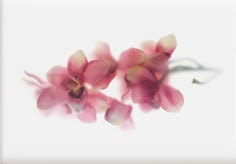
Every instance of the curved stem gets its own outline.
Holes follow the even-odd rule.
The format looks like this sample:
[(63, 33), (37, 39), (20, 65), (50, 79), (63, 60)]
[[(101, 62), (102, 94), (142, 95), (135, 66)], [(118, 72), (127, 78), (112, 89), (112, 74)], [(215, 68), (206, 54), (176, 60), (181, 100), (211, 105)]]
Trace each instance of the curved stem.
[(184, 58), (183, 58), (172, 60), (169, 61), (170, 65), (172, 63), (174, 63), (182, 61), (187, 61), (192, 63), (199, 67), (203, 67), (204, 66), (195, 60), (191, 58), (186, 58), (188, 57)]
[(180, 61), (185, 61), (183, 60), (189, 61), (196, 65), (195, 67), (184, 65), (180, 65), (174, 66), (174, 67), (169, 69), (169, 70), (165, 72), (160, 80), (162, 82), (167, 76), (168, 75), (173, 73), (193, 71), (207, 71), (214, 72), (214, 76), (211, 77), (204, 81), (200, 81), (195, 78), (193, 78), (192, 83), (195, 84), (205, 84), (209, 82), (215, 78), (220, 72), (220, 70), (212, 68), (205, 67), (196, 61), (190, 58), (182, 58), (184, 59), (180, 59), (173, 61), (168, 62), (171, 63), (172, 63)]

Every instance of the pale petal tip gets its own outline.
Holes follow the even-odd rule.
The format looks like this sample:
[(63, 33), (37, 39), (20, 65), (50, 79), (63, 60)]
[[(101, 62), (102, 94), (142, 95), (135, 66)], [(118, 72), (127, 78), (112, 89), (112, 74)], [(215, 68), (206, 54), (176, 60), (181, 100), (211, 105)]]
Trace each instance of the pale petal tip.
[(168, 35), (167, 35), (161, 38), (157, 44), (156, 49), (156, 51), (161, 51), (169, 54), (173, 54), (172, 53), (175, 49), (177, 45), (177, 43), (176, 38), (174, 34), (170, 34)]
[(69, 57), (71, 58), (69, 58), (67, 66), (68, 66), (68, 70), (71, 74), (74, 73), (82, 73), (87, 65), (87, 59), (83, 51), (79, 49), (80, 50), (78, 50)]
[(160, 100), (160, 106), (165, 110), (168, 112), (179, 112), (182, 107), (184, 102), (184, 98), (181, 92), (176, 89), (166, 85), (162, 85), (160, 88), (159, 92)]
[(90, 105), (86, 105), (85, 109), (79, 113), (77, 114), (77, 118), (81, 121), (87, 123), (92, 123), (96, 122), (97, 118), (96, 120), (96, 112)]
[(121, 125), (127, 121), (129, 119), (130, 119), (131, 114), (132, 110), (132, 107), (128, 105), (122, 103), (116, 100), (113, 100), (111, 104), (109, 109), (106, 111), (105, 116), (105, 120), (114, 125)]

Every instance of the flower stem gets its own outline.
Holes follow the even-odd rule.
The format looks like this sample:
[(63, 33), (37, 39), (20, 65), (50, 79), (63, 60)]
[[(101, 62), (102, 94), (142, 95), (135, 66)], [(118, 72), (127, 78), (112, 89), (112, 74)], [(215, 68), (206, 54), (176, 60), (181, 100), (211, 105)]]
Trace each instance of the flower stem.
[(214, 74), (214, 75), (210, 77), (206, 80), (204, 81), (200, 81), (195, 78), (193, 78), (192, 83), (195, 84), (205, 84), (209, 82), (214, 79), (218, 74), (219, 76), (220, 70), (212, 68), (206, 67), (202, 65), (198, 62), (193, 59), (189, 58), (183, 58), (181, 59), (173, 60), (168, 63), (170, 64), (175, 63), (181, 61), (188, 61), (195, 65), (196, 66), (179, 65), (175, 66), (171, 68), (163, 74), (162, 79), (161, 77), (160, 81), (164, 81), (165, 79), (169, 74), (182, 72), (195, 71), (206, 71), (213, 72)]

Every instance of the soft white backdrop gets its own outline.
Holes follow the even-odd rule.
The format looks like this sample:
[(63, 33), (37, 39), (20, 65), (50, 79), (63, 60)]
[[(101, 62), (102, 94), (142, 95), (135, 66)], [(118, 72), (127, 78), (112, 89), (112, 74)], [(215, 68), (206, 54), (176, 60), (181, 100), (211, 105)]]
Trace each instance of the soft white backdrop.
[[(29, 1), (24, 3), (9, 3), (5, 1), (3, 5), (3, 18), (2, 22), (3, 32), (2, 42), (3, 54), (3, 100), (2, 123), (2, 153), (4, 162), (50, 161), (69, 162), (83, 161), (99, 163), (97, 161), (147, 161), (151, 162), (170, 161), (216, 161), (236, 161), (236, 140), (235, 69), (235, 57), (232, 40), (234, 12), (231, 5), (222, 3), (205, 3), (187, 4), (182, 2), (178, 4), (158, 3), (126, 3), (107, 4), (65, 3), (47, 2), (33, 4)], [(44, 117), (40, 114), (36, 106), (33, 89), (28, 87), (22, 80), (24, 69), (44, 77), (48, 69), (55, 65), (66, 65), (69, 56), (78, 49), (83, 49), (88, 56), (92, 51), (97, 41), (104, 40), (110, 44), (113, 55), (117, 58), (121, 51), (132, 46), (138, 46), (141, 41), (148, 39), (156, 40), (169, 33), (175, 33), (178, 45), (173, 55), (173, 59), (184, 57), (191, 57), (210, 67), (216, 67), (222, 69), (222, 74), (209, 84), (202, 86), (191, 85), (191, 79), (199, 74), (180, 74), (173, 77), (172, 85), (181, 90), (185, 98), (185, 103), (180, 113), (168, 113), (162, 110), (153, 111), (145, 114), (135, 105), (133, 114), (136, 130), (124, 131), (105, 122), (102, 115), (98, 117), (98, 122), (94, 124), (85, 124), (75, 119), (66, 119), (58, 116)], [(117, 83), (113, 82), (106, 92), (107, 94), (118, 98), (117, 89)]]

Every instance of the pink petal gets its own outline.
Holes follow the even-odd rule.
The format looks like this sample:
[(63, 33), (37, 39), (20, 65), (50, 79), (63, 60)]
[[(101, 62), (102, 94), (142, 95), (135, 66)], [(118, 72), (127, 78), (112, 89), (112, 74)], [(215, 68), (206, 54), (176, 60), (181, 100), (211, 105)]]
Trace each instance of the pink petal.
[(96, 47), (94, 53), (94, 57), (95, 55), (96, 59), (103, 60), (109, 60), (115, 62), (115, 61), (111, 54), (110, 49), (107, 43), (103, 42), (99, 42)]
[(132, 87), (132, 92), (131, 97), (134, 103), (151, 103), (151, 102), (153, 99), (157, 91), (158, 87), (156, 83), (149, 81), (143, 81), (143, 82), (139, 84)]
[(68, 105), (69, 104), (64, 104), (66, 105), (61, 106), (61, 110), (59, 111), (62, 116), (71, 115), (72, 115), (73, 111), (72, 110)]
[(110, 61), (104, 60), (95, 60), (90, 62), (89, 62), (87, 67), (83, 75), (84, 75), (83, 80), (84, 78), (84, 81), (92, 86), (92, 87), (97, 88), (103, 89), (107, 87), (108, 84), (109, 86), (110, 81), (114, 78), (115, 74), (115, 69)]
[(37, 106), (39, 109), (46, 110), (54, 107), (58, 105), (65, 104), (68, 100), (68, 96), (66, 91), (56, 88), (54, 88), (50, 87), (50, 88), (43, 89), (37, 101)]
[(103, 42), (98, 42), (94, 52), (94, 57), (95, 55), (96, 59), (100, 60), (104, 60), (109, 62), (112, 66), (110, 67), (115, 69), (117, 66), (117, 62), (113, 57), (110, 51), (109, 45), (107, 43)]
[(125, 79), (128, 85), (135, 85), (141, 83), (139, 82), (148, 81), (154, 81), (152, 82), (156, 81), (156, 80), (153, 74), (146, 68), (142, 66), (135, 66), (133, 67), (132, 67), (128, 70), (126, 74)]
[(119, 68), (122, 69), (126, 69), (133, 66), (141, 64), (146, 60), (146, 55), (142, 50), (134, 48), (131, 48), (121, 53), (119, 60)]
[(184, 100), (183, 96), (180, 91), (177, 90), (167, 85), (164, 85), (164, 84), (160, 87), (159, 92), (160, 102), (160, 106), (165, 110), (169, 112), (178, 112), (181, 108), (183, 104)]
[(76, 116), (82, 121), (88, 123), (95, 122), (96, 120), (96, 112), (90, 105), (86, 105), (85, 109)]
[(158, 41), (156, 48), (156, 52), (163, 52), (167, 53), (171, 55), (172, 53), (175, 49), (177, 45), (176, 39), (174, 35), (172, 34), (168, 34), (170, 35), (165, 36)]
[(153, 71), (162, 70), (162, 68), (164, 68), (168, 61), (170, 57), (169, 54), (163, 52), (159, 52), (157, 53), (156, 53), (148, 57), (148, 58), (143, 65)]
[(126, 130), (131, 130), (135, 129), (135, 126), (132, 118), (131, 117), (125, 121), (121, 126), (121, 129)]
[(68, 72), (69, 70), (70, 74), (74, 75), (72, 74), (82, 74), (80, 73), (84, 72), (85, 69), (87, 65), (87, 59), (82, 50), (80, 50), (76, 51), (73, 55), (71, 55), (68, 61)]
[(141, 48), (146, 52), (144, 53), (150, 54), (154, 54), (156, 51), (156, 42), (150, 40), (146, 40), (148, 41), (144, 41), (141, 45)]
[(93, 93), (89, 93), (88, 98), (88, 104), (89, 104), (98, 112), (103, 112), (107, 110), (109, 106), (105, 95), (104, 95), (100, 92), (91, 92)]
[(79, 98), (77, 98), (69, 97), (68, 108), (69, 106), (74, 113), (79, 113), (83, 111), (86, 107), (88, 98), (88, 94), (87, 89), (84, 89), (84, 90), (81, 97)]
[(67, 69), (64, 67), (58, 66), (56, 66), (52, 68), (48, 71), (47, 75), (48, 81), (52, 84), (56, 86), (61, 87), (64, 81), (69, 75)]
[(139, 103), (140, 107), (143, 112), (149, 112), (153, 110), (154, 108), (156, 110), (160, 108), (160, 101), (159, 96), (157, 91), (156, 94), (151, 101), (152, 102), (144, 103)]
[(151, 103), (140, 103), (139, 105), (141, 110), (146, 113), (147, 113), (153, 110), (153, 107)]
[(132, 90), (128, 89), (122, 93), (121, 100), (123, 102), (127, 100), (131, 97), (131, 91)]
[(72, 110), (66, 105), (68, 104), (65, 104), (51, 108), (47, 110), (40, 110), (40, 113), (44, 116), (48, 117), (52, 115), (52, 114), (55, 115), (55, 114), (61, 117), (66, 118), (70, 118), (74, 116), (73, 114), (72, 116)]
[(132, 107), (128, 105), (126, 105), (116, 100), (113, 100), (110, 105), (110, 108), (106, 111), (105, 116), (105, 120), (111, 123), (112, 124), (117, 125), (121, 125), (130, 118), (132, 110)]

